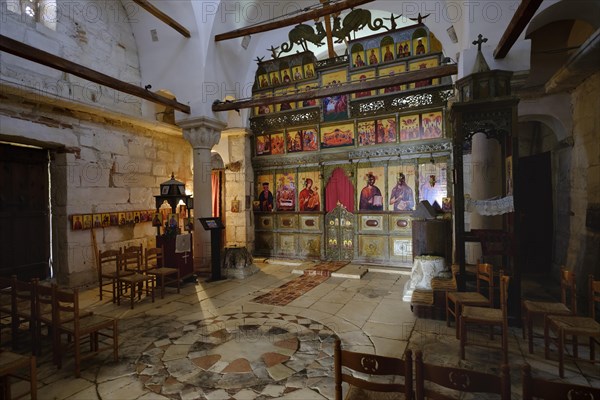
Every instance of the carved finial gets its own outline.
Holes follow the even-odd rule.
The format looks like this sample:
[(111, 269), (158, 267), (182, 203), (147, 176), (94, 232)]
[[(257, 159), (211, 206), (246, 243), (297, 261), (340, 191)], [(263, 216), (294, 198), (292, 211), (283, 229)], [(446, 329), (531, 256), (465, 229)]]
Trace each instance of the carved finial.
[(268, 50), (272, 52), (272, 57), (273, 59), (277, 59), (278, 58), (278, 54), (277, 51), (279, 48), (279, 46), (276, 46), (276, 47), (272, 45)]
[(478, 34), (478, 39), (472, 42), (473, 44), (478, 46), (478, 52), (481, 52), (481, 46), (482, 44), (487, 42), (489, 40), (486, 38), (484, 38), (482, 34)]
[(171, 176), (171, 180), (174, 180), (174, 172), (172, 172)]
[(257, 56), (255, 60), (258, 63), (256, 64), (260, 64), (263, 61), (264, 57), (263, 55), (263, 57), (259, 57)]
[(409, 18), (409, 19), (418, 23), (418, 24), (422, 24), (422, 21), (432, 14), (428, 14), (424, 16), (423, 16), (419, 13), (417, 18)]
[(396, 19), (398, 19), (404, 14), (397, 15), (399, 16), (394, 16), (394, 15), (392, 12), (389, 18), (383, 18), (383, 19), (391, 21), (391, 30), (395, 30), (397, 28)]

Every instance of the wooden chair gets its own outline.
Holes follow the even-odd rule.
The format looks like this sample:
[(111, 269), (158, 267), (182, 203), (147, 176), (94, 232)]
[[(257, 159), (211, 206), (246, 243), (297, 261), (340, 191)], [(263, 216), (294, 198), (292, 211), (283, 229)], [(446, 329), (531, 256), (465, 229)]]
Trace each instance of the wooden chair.
[[(450, 315), (454, 316), (456, 328), (456, 338), (459, 339), (459, 318), (463, 306), (493, 307), (494, 303), (494, 273), (492, 264), (477, 264), (476, 277), (477, 292), (460, 292), (450, 291), (446, 293), (446, 324), (450, 327)], [(487, 287), (487, 296), (481, 293)], [(453, 275), (457, 272), (453, 270)]]
[(48, 335), (52, 338), (53, 360), (56, 364), (56, 329), (53, 329), (53, 324), (54, 314), (53, 312), (54, 296), (56, 288), (55, 284), (46, 285), (38, 283), (35, 290), (36, 298), (35, 304), (36, 310), (36, 320), (35, 349), (36, 355), (41, 356), (42, 338), (42, 332), (44, 325), (47, 329)]
[[(412, 380), (412, 354), (410, 350), (405, 351), (405, 360), (385, 356), (353, 352), (341, 349), (341, 342), (338, 338), (334, 344), (335, 400), (342, 400), (342, 382), (348, 383), (350, 387), (345, 399), (365, 400), (370, 398), (377, 399), (413, 399)], [(404, 383), (384, 383), (380, 381), (370, 381), (367, 377), (373, 375), (404, 376)], [(350, 373), (344, 373), (343, 368), (348, 369)], [(372, 392), (386, 392), (384, 394)]]
[[(426, 398), (443, 400), (456, 399), (464, 392), (479, 393), (499, 394), (501, 399), (506, 400), (510, 400), (511, 396), (509, 367), (506, 363), (501, 366), (501, 371), (500, 376), (481, 372), (431, 364), (423, 362), (422, 351), (417, 351), (415, 358), (415, 378), (416, 400), (422, 400)], [(452, 389), (457, 395), (451, 396), (452, 392), (441, 388)]]
[[(113, 303), (117, 302), (117, 286), (119, 277), (132, 274), (134, 272), (128, 271), (124, 271), (120, 269), (117, 260), (118, 255), (121, 253), (121, 249), (117, 250), (111, 250), (99, 251), (98, 258), (98, 272), (99, 296), (101, 301), (103, 297), (103, 292), (111, 293)], [(105, 289), (106, 286), (110, 286), (110, 289)]]
[(531, 374), (531, 368), (529, 364), (525, 364), (522, 368), (522, 400), (529, 400), (537, 399), (560, 400), (591, 399), (600, 399), (600, 388), (595, 388), (588, 386), (578, 385), (555, 381), (551, 381), (539, 378), (533, 378)]
[(36, 320), (35, 311), (35, 288), (37, 284), (37, 278), (33, 278), (31, 282), (25, 282), (18, 280), (16, 276), (12, 276), (12, 292), (11, 317), (12, 319), (11, 324), (13, 349), (17, 349), (19, 345), (19, 328), (22, 323), (26, 323), (31, 336), (31, 346), (32, 354), (35, 354), (35, 324)]
[[(549, 358), (549, 343), (552, 339), (556, 342), (558, 348), (559, 374), (562, 379), (564, 376), (565, 341), (567, 336), (572, 336), (573, 348), (573, 358), (578, 359), (578, 336), (584, 336), (589, 338), (590, 358), (591, 363), (597, 362), (595, 359), (595, 343), (600, 337), (600, 324), (596, 319), (596, 308), (600, 303), (600, 280), (594, 280), (593, 275), (589, 275), (589, 287), (588, 291), (589, 307), (590, 317), (570, 315), (550, 315), (546, 317), (545, 330), (545, 357)], [(554, 339), (550, 337), (550, 330), (557, 335)]]
[(178, 268), (164, 267), (164, 251), (163, 247), (156, 247), (154, 248), (147, 248), (145, 251), (145, 263), (146, 273), (155, 276), (160, 285), (161, 293), (161, 299), (164, 299), (165, 285), (172, 284), (177, 284), (177, 293), (180, 293), (180, 272)]
[(500, 327), (502, 338), (501, 344), (502, 352), (502, 359), (504, 364), (508, 364), (508, 330), (507, 307), (508, 287), (510, 278), (505, 275), (500, 275), (500, 309), (486, 307), (464, 306), (460, 316), (460, 347), (461, 359), (465, 359), (465, 348), (467, 341), (467, 327), (470, 325), (486, 325), (490, 327), (491, 339), (493, 339), (493, 327)]
[[(36, 360), (35, 356), (25, 356), (0, 349), (0, 398), (5, 399), (12, 399), (11, 394), (11, 385), (10, 378), (12, 377), (31, 382), (30, 383), (30, 389), (29, 393), (31, 400), (37, 400), (37, 381)], [(19, 371), (23, 370), (28, 368), (29, 372), (28, 376), (22, 375)]]
[[(79, 307), (79, 293), (77, 289), (72, 290), (59, 290), (54, 286), (54, 325), (57, 332), (57, 364), (60, 369), (62, 366), (62, 360), (68, 347), (74, 347), (75, 373), (76, 377), (80, 377), (81, 365), (81, 361), (95, 355), (101, 351), (105, 350), (112, 349), (114, 362), (118, 361), (118, 328), (116, 319), (93, 314), (82, 317)], [(100, 336), (112, 339), (112, 345), (108, 346), (100, 347)], [(82, 354), (81, 346), (83, 341), (89, 341), (90, 353)], [(62, 339), (63, 333), (72, 339), (63, 346)]]
[(134, 309), (134, 303), (137, 291), (137, 299), (141, 299), (142, 292), (152, 296), (152, 302), (155, 302), (155, 290), (156, 276), (146, 274), (142, 266), (140, 253), (136, 251), (125, 251), (118, 255), (118, 268), (124, 271), (128, 271), (127, 275), (119, 277), (117, 281), (117, 304), (120, 305), (121, 297), (121, 292), (129, 290), (130, 300), (130, 308)]
[(13, 297), (12, 289), (13, 279), (9, 277), (0, 277), (0, 345), (2, 344), (1, 335), (3, 328), (6, 327), (11, 328), (12, 324), (12, 295)]
[[(522, 304), (522, 309), (523, 323), (522, 327), (523, 331), (523, 339), (525, 339), (527, 334), (529, 353), (533, 353), (533, 319), (536, 317), (542, 317), (544, 321), (547, 315), (572, 315), (576, 314), (576, 300), (575, 273), (561, 268), (560, 274), (561, 280), (560, 284), (561, 290), (561, 302), (534, 301), (530, 300), (524, 300)], [(570, 299), (569, 305), (566, 299)]]

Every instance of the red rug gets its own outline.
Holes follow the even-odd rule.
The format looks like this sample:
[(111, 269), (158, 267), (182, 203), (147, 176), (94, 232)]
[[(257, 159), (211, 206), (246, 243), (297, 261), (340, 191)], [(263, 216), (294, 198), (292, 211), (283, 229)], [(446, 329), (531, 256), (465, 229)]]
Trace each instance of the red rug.
[(331, 273), (336, 271), (349, 263), (347, 262), (325, 262), (319, 264), (312, 268), (305, 270), (302, 276), (295, 278), (270, 292), (256, 297), (252, 301), (263, 304), (284, 306), (317, 286), (331, 276)]

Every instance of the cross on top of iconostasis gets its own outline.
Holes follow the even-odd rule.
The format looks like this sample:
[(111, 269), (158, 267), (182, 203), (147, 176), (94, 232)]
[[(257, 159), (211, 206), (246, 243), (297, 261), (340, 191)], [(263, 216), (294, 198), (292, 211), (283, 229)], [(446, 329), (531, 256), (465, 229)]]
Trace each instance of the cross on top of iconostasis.
[(486, 42), (488, 41), (488, 39), (483, 37), (482, 33), (481, 35), (480, 33), (478, 36), (478, 39), (472, 42), (473, 44), (478, 46), (478, 50), (480, 53), (481, 49), (481, 45)]

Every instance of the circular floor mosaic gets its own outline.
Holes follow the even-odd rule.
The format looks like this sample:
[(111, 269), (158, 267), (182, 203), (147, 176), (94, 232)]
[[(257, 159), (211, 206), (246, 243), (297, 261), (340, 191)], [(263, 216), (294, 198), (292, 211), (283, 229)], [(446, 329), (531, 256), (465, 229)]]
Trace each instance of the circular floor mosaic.
[(187, 324), (168, 333), (166, 337), (155, 342), (145, 350), (137, 362), (137, 372), (147, 388), (163, 395), (170, 395), (193, 389), (200, 389), (205, 392), (222, 388), (232, 394), (242, 388), (261, 393), (265, 386), (276, 383), (292, 390), (289, 384), (293, 381), (293, 387), (297, 388), (309, 378), (331, 379), (333, 360), (333, 345), (335, 336), (332, 330), (316, 321), (298, 316), (278, 313), (245, 312), (224, 315)]

